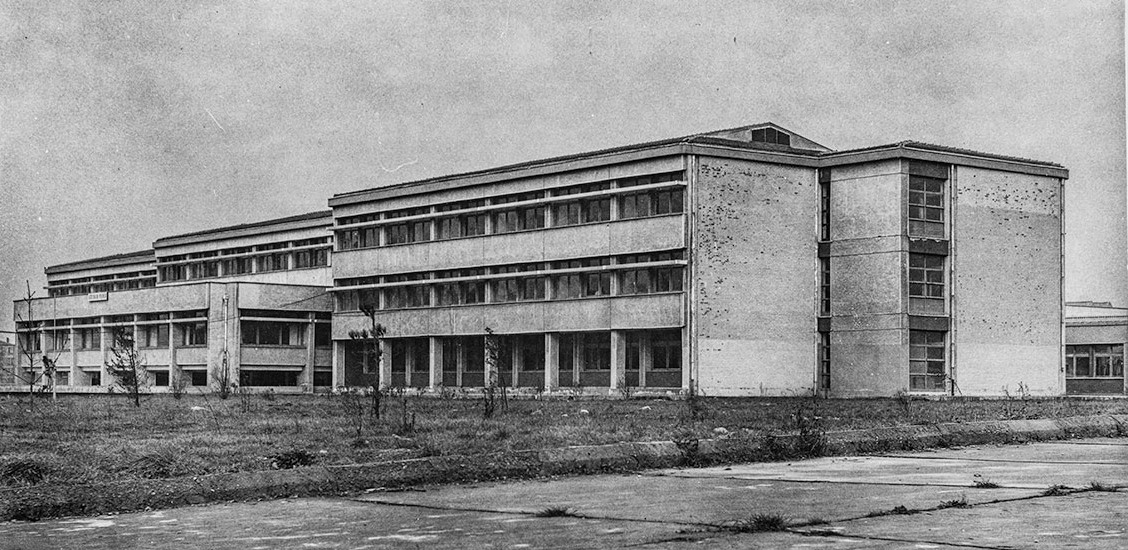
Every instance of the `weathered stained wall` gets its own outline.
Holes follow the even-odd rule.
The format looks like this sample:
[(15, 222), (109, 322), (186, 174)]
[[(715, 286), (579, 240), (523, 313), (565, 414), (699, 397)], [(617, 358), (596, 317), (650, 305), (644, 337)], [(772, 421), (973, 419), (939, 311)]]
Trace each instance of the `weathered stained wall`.
[(700, 156), (694, 192), (695, 213), (693, 261), (696, 265), (691, 283), (697, 299), (693, 307), (698, 386), (705, 395), (789, 395), (813, 389), (815, 361), (815, 291), (817, 201), (814, 169)]
[(955, 171), (955, 196), (952, 250), (955, 300), (953, 308), (956, 377), (959, 389), (965, 395), (1001, 394), (1004, 387), (1013, 392), (1020, 382), (1035, 394), (1062, 394), (1064, 380), (1061, 371), (1061, 184), (1059, 179), (958, 166)]
[(907, 257), (903, 208), (904, 179), (900, 160), (895, 159), (880, 162), (834, 167), (831, 171), (830, 237), (831, 302), (831, 394), (835, 396), (864, 396), (891, 395), (908, 387), (907, 332), (905, 328), (906, 295), (905, 268)]

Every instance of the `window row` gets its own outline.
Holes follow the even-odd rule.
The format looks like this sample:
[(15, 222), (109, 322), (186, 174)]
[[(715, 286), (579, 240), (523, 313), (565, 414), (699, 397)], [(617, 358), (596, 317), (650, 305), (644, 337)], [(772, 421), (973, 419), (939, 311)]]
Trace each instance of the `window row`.
[(1066, 378), (1124, 378), (1124, 345), (1066, 345)]
[[(384, 220), (413, 216), (428, 217), (377, 226), (340, 230), (336, 232), (338, 250), (344, 250), (504, 233), (609, 221), (612, 217), (612, 201), (617, 201), (619, 220), (680, 213), (684, 211), (684, 188), (679, 187), (579, 198), (573, 201), (522, 204), (546, 198), (544, 190), (492, 198), (490, 205), (519, 204), (510, 209), (488, 211), (465, 211), (488, 206), (484, 199), (443, 204), (435, 207), (433, 213), (428, 207), (384, 213)], [(618, 189), (642, 185), (679, 181), (683, 176), (682, 171), (664, 174), (617, 180)], [(552, 190), (553, 198), (614, 189), (614, 182), (597, 182)], [(380, 220), (379, 213), (340, 218), (339, 226)], [(443, 212), (452, 212), (448, 217)]]
[[(81, 284), (66, 286), (49, 286), (47, 290), (49, 296), (53, 297), (77, 295), (83, 295), (91, 293), (115, 291), (120, 291), (154, 287), (156, 284), (156, 276), (149, 278), (142, 278), (116, 281), (98, 282), (87, 284)], [(59, 283), (52, 283), (52, 285), (56, 285)]]
[(294, 252), (276, 252), (258, 256), (234, 258), (158, 267), (162, 282), (202, 279), (238, 275), (328, 266), (330, 248), (302, 250)]
[[(309, 322), (261, 321), (251, 321), (245, 320), (240, 323), (242, 345), (261, 346), (273, 346), (306, 347), (306, 334)], [(328, 347), (332, 345), (331, 326), (327, 323), (314, 323), (314, 347)]]
[[(365, 309), (396, 309), (474, 304), (568, 299), (620, 295), (633, 295), (682, 291), (684, 287), (684, 269), (681, 265), (637, 266), (614, 271), (600, 268), (611, 267), (610, 257), (549, 263), (553, 270), (595, 268), (599, 271), (535, 274), (543, 264), (527, 264), (523, 266), (507, 266), (491, 269), (493, 274), (513, 273), (513, 277), (443, 282), (445, 278), (484, 276), (488, 272), (485, 268), (436, 272), (436, 279), (412, 278), (420, 284), (343, 291), (337, 292), (337, 311), (353, 311)], [(680, 259), (680, 252), (650, 255), (623, 256), (619, 261), (628, 264)], [(384, 277), (385, 282), (407, 282), (399, 277)]]

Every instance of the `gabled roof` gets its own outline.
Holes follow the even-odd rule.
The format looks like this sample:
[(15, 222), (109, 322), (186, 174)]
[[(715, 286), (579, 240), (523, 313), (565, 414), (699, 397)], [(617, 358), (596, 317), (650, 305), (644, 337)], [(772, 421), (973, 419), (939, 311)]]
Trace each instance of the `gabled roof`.
[(105, 256), (50, 266), (45, 269), (45, 274), (49, 275), (92, 268), (148, 263), (152, 262), (155, 257), (155, 251), (151, 249), (146, 250)]
[(896, 143), (846, 150), (828, 152), (823, 154), (824, 157), (830, 157), (875, 151), (898, 149), (913, 149), (972, 156), (1028, 164), (1058, 168), (1064, 168), (1061, 164), (1050, 162), (997, 154), (933, 144), (910, 140), (904, 140)]

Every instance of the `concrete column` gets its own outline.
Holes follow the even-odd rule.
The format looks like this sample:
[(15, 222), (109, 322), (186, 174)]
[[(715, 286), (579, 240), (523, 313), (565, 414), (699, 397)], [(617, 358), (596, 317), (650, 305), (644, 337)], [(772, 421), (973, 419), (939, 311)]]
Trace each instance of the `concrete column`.
[(511, 367), (512, 371), (511, 378), (511, 388), (519, 388), (519, 375), (521, 368), (521, 355), (520, 350), (512, 344), (520, 340), (514, 335), (511, 339)]
[(682, 366), (681, 370), (682, 378), (682, 390), (690, 390), (691, 383), (696, 385), (698, 381), (694, 379), (694, 366), (692, 363), (692, 358), (690, 342), (690, 331), (688, 327), (683, 327), (682, 332), (681, 344), (682, 356)]
[(572, 364), (573, 387), (579, 387), (581, 378), (580, 373), (583, 362), (582, 353), (582, 339), (580, 334), (576, 334), (572, 339)]
[[(483, 350), (484, 375), (483, 384), (484, 387), (489, 387), (492, 381), (496, 387), (499, 385), (500, 379), (498, 375), (499, 369), (503, 367), (495, 362), (491, 366), (489, 345), (484, 341)], [(500, 336), (495, 335), (495, 339), (500, 343)], [(500, 360), (500, 354), (495, 359)], [(482, 338), (485, 339), (484, 335)]]
[(381, 352), (379, 364), (379, 388), (383, 389), (391, 386), (392, 376), (392, 342), (385, 338), (381, 338), (379, 342)]
[(555, 391), (559, 386), (558, 378), (559, 372), (559, 354), (560, 338), (558, 333), (546, 333), (544, 335), (545, 347), (545, 358), (544, 356), (545, 367), (544, 390), (547, 392)]
[(339, 387), (344, 385), (345, 378), (344, 374), (345, 360), (345, 347), (343, 341), (333, 340), (332, 345), (333, 349), (332, 360), (332, 381), (331, 383), (333, 388)]
[(172, 315), (170, 312), (168, 327), (169, 338), (168, 342), (169, 360), (169, 368), (168, 372), (169, 384), (170, 390), (172, 385), (177, 383), (182, 375), (177, 361), (176, 350), (176, 326), (172, 321)]
[(315, 355), (316, 323), (316, 315), (313, 313), (308, 314), (309, 320), (307, 324), (306, 337), (306, 362), (301, 376), (299, 380), (299, 384), (302, 388), (303, 392), (312, 393), (314, 389)]
[(442, 340), (438, 337), (428, 337), (429, 353), (429, 359), (428, 363), (429, 373), (429, 387), (432, 391), (436, 391), (438, 387), (442, 386), (442, 375), (443, 351)]
[(134, 314), (133, 318), (134, 322), (132, 327), (133, 333), (133, 348), (138, 351), (138, 355), (143, 357), (140, 351), (141, 345), (140, 346), (141, 334), (141, 325), (136, 324), (143, 318), (140, 314)]
[(463, 386), (463, 372), (466, 362), (466, 348), (459, 342), (456, 346), (456, 386), (461, 387)]
[(75, 330), (72, 326), (68, 331), (70, 366), (68, 381), (68, 385), (79, 385), (80, 369), (77, 368), (78, 363), (77, 359), (78, 355)]
[(409, 340), (405, 340), (403, 344), (405, 348), (404, 353), (405, 367), (403, 388), (411, 388), (412, 375), (415, 367), (415, 352), (416, 342)]
[(113, 345), (113, 329), (104, 325), (107, 321), (107, 317), (100, 317), (101, 326), (99, 327), (100, 335), (100, 355), (102, 360), (99, 369), (101, 386), (106, 386), (110, 385), (109, 374), (106, 369), (105, 364), (108, 360), (110, 354), (109, 350)]
[(611, 359), (610, 363), (611, 371), (609, 392), (613, 394), (617, 392), (621, 384), (625, 382), (626, 350), (627, 341), (625, 331), (619, 330), (613, 330), (611, 333)]
[[(494, 234), (496, 229), (494, 222), (494, 213), (495, 212), (491, 211), (486, 214), (485, 233), (486, 235)], [(492, 204), (492, 200), (486, 198), (485, 203), (488, 207), (488, 205)]]
[(646, 373), (652, 369), (653, 361), (653, 354), (651, 336), (650, 332), (639, 332), (639, 372), (638, 383), (639, 387), (646, 387)]

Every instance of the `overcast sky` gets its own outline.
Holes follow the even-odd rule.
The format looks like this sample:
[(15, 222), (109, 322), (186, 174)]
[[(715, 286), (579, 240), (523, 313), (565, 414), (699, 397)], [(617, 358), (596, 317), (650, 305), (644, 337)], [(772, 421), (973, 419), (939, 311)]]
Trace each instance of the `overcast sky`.
[[(331, 194), (558, 155), (770, 120), (832, 148), (845, 149), (909, 139), (1058, 162), (1072, 171), (1067, 190), (1066, 296), (1071, 300), (1102, 300), (1128, 306), (1125, 227), (1124, 15), (1120, 2), (1040, 1), (610, 2), (606, 3), (500, 2), (309, 2), (66, 2), (0, 1), (0, 297), (20, 298), (26, 280), (41, 290), (46, 265), (147, 248), (161, 236), (324, 209)], [(11, 306), (0, 309), (0, 330), (11, 330)]]

